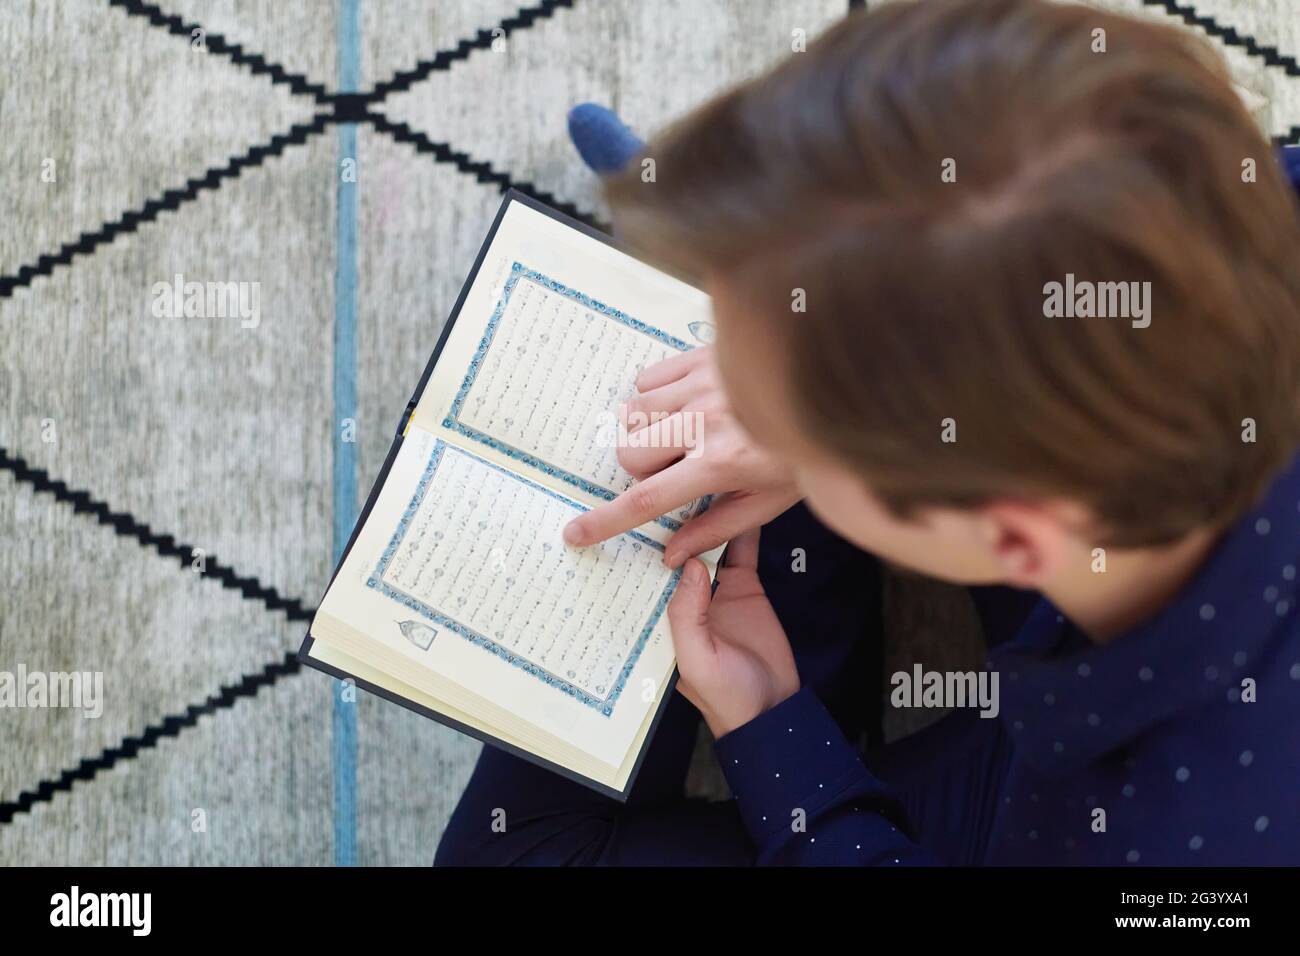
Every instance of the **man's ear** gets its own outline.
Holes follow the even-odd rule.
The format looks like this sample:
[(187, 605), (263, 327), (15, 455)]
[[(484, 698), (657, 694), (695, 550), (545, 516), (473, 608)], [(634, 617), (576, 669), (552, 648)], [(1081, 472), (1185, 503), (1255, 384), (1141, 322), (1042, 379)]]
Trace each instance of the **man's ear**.
[(1076, 509), (1067, 504), (1037, 501), (999, 500), (981, 506), (979, 515), (980, 529), (991, 556), (1000, 568), (1005, 582), (1013, 586), (1026, 589), (1041, 589), (1044, 583), (1064, 571), (1072, 556), (1078, 553), (1077, 526), (1081, 516)]

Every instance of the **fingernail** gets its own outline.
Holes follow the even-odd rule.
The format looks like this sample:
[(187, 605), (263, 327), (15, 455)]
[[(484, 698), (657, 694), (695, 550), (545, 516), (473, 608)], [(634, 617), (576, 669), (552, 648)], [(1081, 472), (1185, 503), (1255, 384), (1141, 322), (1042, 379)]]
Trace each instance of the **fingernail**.
[(663, 562), (668, 569), (675, 569), (680, 562), (680, 555), (675, 552), (666, 552), (663, 559)]
[(684, 574), (692, 585), (699, 585), (704, 583), (707, 578), (707, 573), (699, 562), (692, 562), (684, 569)]
[(576, 546), (581, 544), (583, 537), (582, 529), (576, 519), (565, 526), (563, 533), (563, 538), (566, 543), (570, 545)]

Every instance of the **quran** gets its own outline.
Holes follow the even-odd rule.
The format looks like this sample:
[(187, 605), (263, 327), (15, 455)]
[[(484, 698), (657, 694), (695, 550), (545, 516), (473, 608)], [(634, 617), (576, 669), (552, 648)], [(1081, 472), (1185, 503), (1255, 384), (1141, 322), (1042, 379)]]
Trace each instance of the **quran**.
[[(395, 439), (299, 652), (303, 662), (614, 797), (625, 800), (676, 678), (666, 608), (681, 574), (663, 566), (664, 543), (681, 523), (708, 506), (706, 498), (600, 544), (576, 550), (563, 542), (562, 529), (575, 516), (618, 495), (634, 483), (617, 461), (618, 406), (634, 394), (637, 373), (669, 356), (712, 341), (709, 300), (704, 293), (629, 256), (603, 235), (513, 190), (507, 194), (419, 383), (400, 418)], [(703, 556), (712, 574), (718, 554)]]

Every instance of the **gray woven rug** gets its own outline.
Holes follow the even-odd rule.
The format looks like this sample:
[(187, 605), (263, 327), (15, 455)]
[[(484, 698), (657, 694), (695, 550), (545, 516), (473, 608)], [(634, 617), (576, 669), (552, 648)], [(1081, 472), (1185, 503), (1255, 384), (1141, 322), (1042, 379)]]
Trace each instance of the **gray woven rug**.
[[(400, 0), (296, 4), (264, 0), (12, 0), (0, 5), (0, 44), (9, 65), (0, 93), (0, 654), (0, 671), (102, 672), (102, 716), (55, 708), (0, 710), (0, 864), (427, 864), (479, 748), (470, 740), (367, 695), (341, 713), (332, 682), (291, 660), (332, 568), (338, 535), (369, 486), (504, 189), (512, 184), (584, 217), (603, 219), (591, 177), (578, 163), (563, 133), (566, 108), (583, 99), (609, 103), (646, 131), (787, 53), (793, 28), (812, 36), (846, 12), (845, 0), (531, 0)], [(1191, 25), (1220, 45), (1270, 135), (1300, 137), (1300, 23), (1293, 0), (1106, 0), (1105, 5)], [(248, 313), (183, 318), (159, 288), (187, 282), (232, 283)], [(941, 654), (951, 618), (905, 614), (913, 655)]]

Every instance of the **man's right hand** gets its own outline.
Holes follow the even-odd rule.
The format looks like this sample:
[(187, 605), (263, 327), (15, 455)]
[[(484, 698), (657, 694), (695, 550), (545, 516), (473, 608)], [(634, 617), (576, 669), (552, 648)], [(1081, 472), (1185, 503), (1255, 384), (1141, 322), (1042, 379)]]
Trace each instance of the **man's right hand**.
[[(749, 529), (759, 527), (796, 503), (800, 498), (788, 469), (754, 444), (731, 414), (713, 362), (713, 348), (700, 348), (673, 357), (644, 370), (636, 381), (638, 395), (624, 407), (623, 421), (635, 443), (618, 450), (619, 463), (638, 481), (623, 494), (571, 521), (564, 531), (565, 542), (573, 546), (587, 546), (640, 526), (705, 495), (718, 496), (706, 512), (687, 521), (668, 542), (664, 561), (670, 568), (680, 566), (687, 558), (715, 548)], [(683, 436), (696, 438), (696, 448), (684, 447)], [(695, 429), (682, 426), (686, 416), (694, 416)]]

